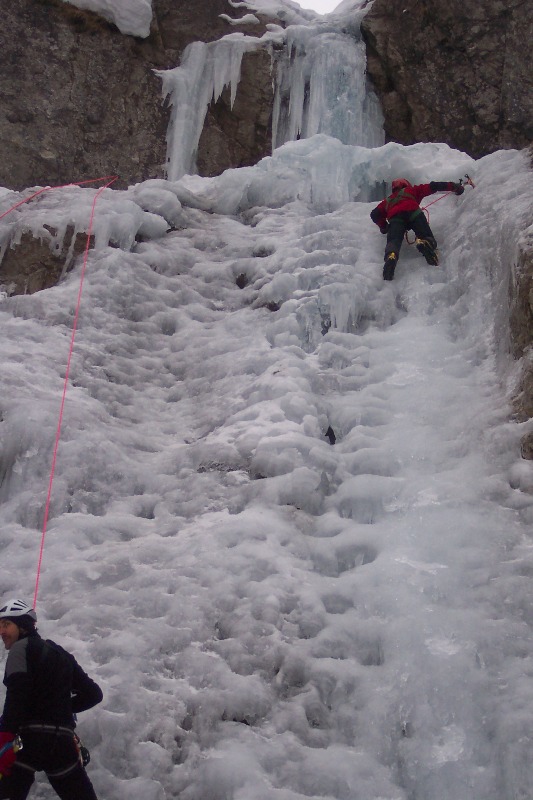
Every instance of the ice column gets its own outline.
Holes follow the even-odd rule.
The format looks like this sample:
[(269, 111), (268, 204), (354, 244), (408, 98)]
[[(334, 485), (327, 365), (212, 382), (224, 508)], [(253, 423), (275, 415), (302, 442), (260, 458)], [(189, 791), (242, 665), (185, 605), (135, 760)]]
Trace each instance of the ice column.
[(291, 26), (287, 31), (286, 48), (275, 52), (275, 96), (273, 114), (273, 143), (275, 148), (291, 140), (309, 137), (317, 133), (325, 133), (338, 139), (344, 144), (377, 147), (384, 143), (383, 118), (377, 97), (366, 85), (366, 53), (363, 41), (352, 33), (337, 31), (329, 27)]
[(209, 103), (218, 99), (225, 87), (229, 85), (231, 93), (231, 105), (233, 105), (240, 77), (242, 59), (245, 52), (256, 49), (260, 40), (236, 32), (212, 43), (194, 42), (186, 48), (180, 66), (172, 70), (157, 72), (163, 82), (163, 96), (169, 96), (172, 108), (169, 128), (167, 134), (167, 175), (170, 180), (177, 180), (185, 174), (192, 174), (196, 172), (197, 149)]

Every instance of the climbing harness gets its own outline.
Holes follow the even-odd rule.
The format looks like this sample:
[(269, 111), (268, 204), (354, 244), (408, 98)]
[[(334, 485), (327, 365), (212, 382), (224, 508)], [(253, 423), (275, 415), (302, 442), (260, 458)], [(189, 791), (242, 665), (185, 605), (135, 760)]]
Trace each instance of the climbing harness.
[(81, 766), (85, 767), (89, 764), (91, 759), (89, 750), (84, 746), (79, 737), (75, 732), (74, 735), (74, 740), (75, 744), (78, 754), (79, 761)]
[(44, 549), (44, 545), (49, 515), (53, 483), (62, 423), (71, 362), (79, 314), (83, 284), (87, 263), (91, 237), (95, 214), (96, 204), (101, 194), (114, 183), (118, 180), (119, 176), (113, 175), (55, 186), (47, 186), (42, 188), (18, 202), (0, 215), (0, 220), (22, 205), (33, 200), (45, 192), (60, 189), (97, 183), (105, 180), (105, 184), (98, 189), (93, 200), (87, 233), (86, 243), (75, 312), (65, 374), (64, 383), (52, 459), (47, 496), (45, 507), (43, 525), (36, 576), (33, 604), (34, 610), (36, 606)]

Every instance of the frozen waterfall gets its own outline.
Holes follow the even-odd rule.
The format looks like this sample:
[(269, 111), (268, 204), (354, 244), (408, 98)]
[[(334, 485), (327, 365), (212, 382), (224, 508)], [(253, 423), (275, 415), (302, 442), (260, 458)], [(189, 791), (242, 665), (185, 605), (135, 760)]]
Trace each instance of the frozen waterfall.
[[(218, 99), (226, 86), (230, 87), (232, 106), (238, 89), (242, 59), (245, 53), (260, 48), (266, 48), (272, 57), (274, 96), (272, 130), (272, 140), (274, 149), (287, 142), (323, 133), (336, 138), (344, 144), (377, 147), (384, 143), (383, 120), (377, 97), (367, 85), (365, 48), (360, 36), (359, 23), (364, 11), (352, 11), (332, 22), (304, 18), (284, 29), (275, 25), (261, 38), (234, 33), (210, 43), (195, 42), (186, 49), (180, 66), (172, 70), (158, 72), (163, 82), (163, 94), (169, 97), (172, 108), (167, 140), (167, 172), (169, 180), (176, 180), (184, 175), (196, 173), (197, 149), (209, 104)], [(254, 7), (253, 3), (239, 4)]]
[[(320, 26), (289, 6), (292, 28), (269, 31), (292, 48), (276, 51), (279, 106), (277, 133), (292, 130), (296, 140), (284, 142), (258, 164), (210, 178), (186, 174), (178, 180), (149, 180), (122, 191), (106, 189), (98, 199), (83, 291), (81, 258), (53, 289), (17, 296), (0, 271), (0, 527), (2, 595), (32, 597), (74, 311), (81, 304), (57, 457), (37, 608), (40, 633), (67, 647), (104, 689), (104, 703), (78, 717), (78, 732), (92, 754), (89, 773), (101, 800), (526, 800), (533, 785), (533, 464), (520, 456), (520, 440), (533, 423), (513, 421), (511, 401), (521, 364), (509, 356), (508, 296), (522, 244), (531, 242), (533, 195), (530, 158), (525, 152), (499, 151), (477, 161), (442, 144), (364, 146), (340, 139), (353, 133), (349, 112), (356, 99), (343, 68), (360, 46), (329, 19)], [(368, 216), (386, 184), (400, 173), (415, 183), (461, 178), (468, 171), (476, 185), (431, 207), (431, 222), (441, 253), (440, 267), (429, 267), (414, 248), (404, 244), (393, 283), (382, 281), (383, 239)], [(178, 174), (191, 169), (205, 107), (224, 85), (237, 88), (241, 55), (258, 43), (240, 35), (190, 49), (181, 68), (165, 77), (176, 101), (172, 164)], [(86, 232), (97, 190), (73, 186), (44, 193), (0, 219), (0, 252), (32, 235), (50, 242), (56, 252), (69, 227)], [(0, 216), (31, 194), (0, 188)], [(233, 5), (248, 10), (282, 6), (283, 0), (258, 0)], [(34, 797), (52, 796), (42, 773)], [(370, 144), (371, 123), (360, 128)]]
[[(498, 152), (478, 162), (443, 145), (356, 147), (319, 135), (281, 146), (267, 162), (210, 179), (191, 176), (178, 182), (148, 181), (123, 192), (106, 190), (96, 208), (96, 247), (90, 253), (59, 451), (38, 607), (41, 633), (67, 645), (104, 688), (104, 705), (79, 716), (80, 734), (92, 752), (91, 777), (105, 800), (378, 800), (514, 800), (528, 797), (532, 782), (533, 672), (531, 581), (532, 464), (520, 459), (519, 437), (532, 423), (511, 423), (505, 382), (512, 379), (513, 365), (497, 345), (505, 339), (507, 282), (533, 198), (526, 154)], [(80, 272), (80, 264), (57, 287), (28, 296), (0, 296), (2, 351), (0, 490), (1, 583), (6, 596), (31, 593), (49, 469)], [(332, 193), (336, 175), (361, 197), (400, 170), (414, 181), (472, 173), (478, 188), (436, 204), (431, 220), (441, 248), (442, 268), (431, 268), (407, 245), (391, 286), (381, 280), (383, 240), (368, 218), (371, 203)], [(0, 239), (87, 226), (94, 190), (72, 188), (45, 195), (0, 222)], [(21, 198), (16, 192), (0, 191), (0, 212)], [(312, 188), (328, 180), (326, 210)]]

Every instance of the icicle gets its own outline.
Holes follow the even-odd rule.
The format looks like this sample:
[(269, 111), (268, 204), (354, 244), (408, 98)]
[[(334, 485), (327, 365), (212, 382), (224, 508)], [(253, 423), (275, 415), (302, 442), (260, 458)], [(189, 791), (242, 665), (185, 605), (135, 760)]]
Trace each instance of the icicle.
[(167, 140), (167, 172), (169, 180), (177, 180), (185, 174), (195, 174), (197, 150), (209, 104), (217, 101), (226, 87), (230, 86), (231, 102), (233, 107), (240, 78), (242, 59), (245, 53), (263, 46), (256, 37), (249, 37), (237, 32), (212, 43), (195, 42), (187, 47), (180, 66), (172, 70), (156, 72), (163, 79), (163, 95), (171, 97), (172, 110)]

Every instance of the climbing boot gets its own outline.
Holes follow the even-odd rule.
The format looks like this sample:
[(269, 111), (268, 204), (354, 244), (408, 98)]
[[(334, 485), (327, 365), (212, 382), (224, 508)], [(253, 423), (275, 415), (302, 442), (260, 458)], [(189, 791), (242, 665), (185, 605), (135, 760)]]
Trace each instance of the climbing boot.
[(388, 254), (388, 255), (385, 261), (383, 271), (383, 279), (388, 281), (392, 281), (394, 277), (394, 273), (396, 264), (398, 258), (396, 253), (392, 252)]
[(423, 255), (427, 263), (431, 265), (437, 266), (439, 263), (439, 256), (438, 252), (435, 247), (432, 246), (431, 243), (424, 239), (416, 238), (416, 247), (419, 252)]

